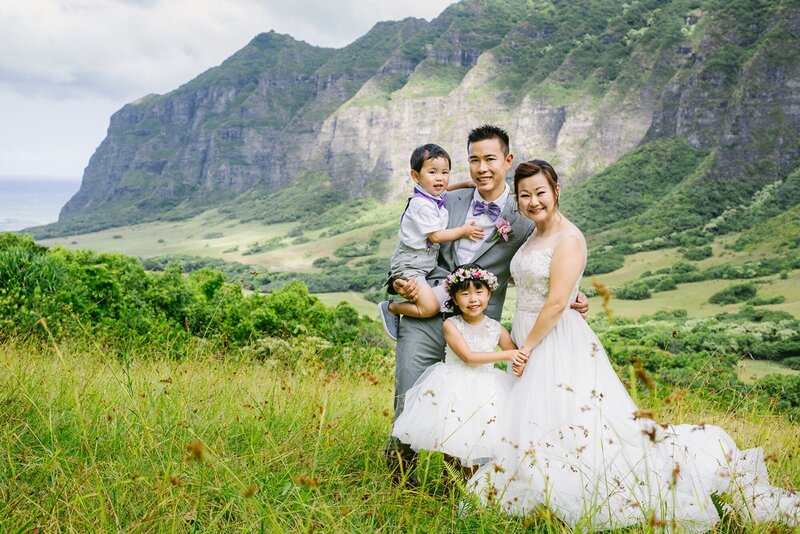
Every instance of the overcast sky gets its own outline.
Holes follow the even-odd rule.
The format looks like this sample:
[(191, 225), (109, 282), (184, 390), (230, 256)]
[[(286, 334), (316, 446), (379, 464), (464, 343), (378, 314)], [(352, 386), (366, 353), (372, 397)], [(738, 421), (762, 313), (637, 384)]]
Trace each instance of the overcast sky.
[(65, 177), (80, 178), (93, 152), (105, 136), (111, 114), (129, 102), (149, 93), (166, 93), (227, 58), (261, 32), (274, 30), (318, 46), (342, 47), (368, 31), (377, 21), (396, 20), (411, 16), (431, 20), (453, 0), (213, 0), (0, 0), (0, 175)]

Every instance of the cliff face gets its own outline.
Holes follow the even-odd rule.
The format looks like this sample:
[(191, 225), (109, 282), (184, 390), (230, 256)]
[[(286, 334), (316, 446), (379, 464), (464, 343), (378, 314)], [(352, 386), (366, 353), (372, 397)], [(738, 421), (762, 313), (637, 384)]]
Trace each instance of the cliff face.
[(368, 195), (391, 199), (406, 193), (408, 156), (419, 143), (437, 142), (452, 152), (455, 176), (466, 177), (466, 134), (470, 128), (489, 121), (508, 128), (517, 161), (539, 156), (553, 161), (567, 184), (579, 184), (640, 145), (680, 135), (695, 147), (713, 151), (713, 160), (693, 179), (699, 190), (693, 201), (719, 202), (719, 211), (798, 167), (800, 119), (800, 5), (791, 1), (734, 0), (722, 4), (708, 0), (654, 0), (637, 2), (492, 0), (462, 0), (430, 22), (415, 19), (377, 24), (370, 32), (344, 49), (321, 49), (274, 33), (262, 34), (228, 60), (165, 96), (147, 96), (113, 114), (107, 137), (90, 160), (80, 190), (62, 211), (60, 222), (96, 226), (123, 224), (160, 216), (181, 204), (208, 205), (250, 190), (275, 191), (289, 186), (302, 171), (320, 175), (352, 197)]

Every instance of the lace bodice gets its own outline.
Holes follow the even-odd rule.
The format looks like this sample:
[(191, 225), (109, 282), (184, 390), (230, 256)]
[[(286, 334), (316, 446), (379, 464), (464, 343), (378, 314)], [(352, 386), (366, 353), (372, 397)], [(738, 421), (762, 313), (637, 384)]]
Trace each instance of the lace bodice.
[[(538, 313), (545, 303), (549, 288), (550, 266), (554, 252), (553, 248), (536, 249), (527, 247), (527, 242), (515, 254), (510, 265), (510, 271), (516, 287), (517, 297), (516, 310), (519, 312)], [(572, 291), (569, 302), (573, 302), (577, 294), (580, 280), (579, 276)]]
[[(499, 322), (487, 316), (481, 324), (473, 326), (465, 322), (461, 316), (455, 316), (447, 320), (452, 322), (461, 334), (472, 351), (479, 352), (494, 352), (499, 342), (501, 327)], [(449, 345), (446, 347), (445, 362), (448, 364), (462, 365), (472, 367), (462, 361), (452, 350)], [(478, 367), (493, 367), (493, 364), (485, 364)]]

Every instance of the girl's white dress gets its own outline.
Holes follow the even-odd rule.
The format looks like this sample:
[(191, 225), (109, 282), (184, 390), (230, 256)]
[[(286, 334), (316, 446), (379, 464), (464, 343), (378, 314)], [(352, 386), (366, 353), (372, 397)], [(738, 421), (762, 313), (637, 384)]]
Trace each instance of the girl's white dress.
[[(595, 333), (577, 311), (567, 309), (544, 340), (532, 352), (522, 377), (513, 384), (503, 418), (497, 455), (473, 476), (469, 485), (483, 500), (501, 505), (510, 513), (522, 515), (546, 506), (570, 527), (581, 531), (609, 529), (633, 525), (662, 525), (677, 531), (707, 531), (721, 519), (711, 495), (724, 495), (717, 503), (751, 521), (779, 520), (796, 526), (800, 512), (800, 495), (770, 486), (761, 447), (741, 451), (723, 429), (709, 425), (683, 425), (659, 424), (640, 413), (614, 371)], [(511, 261), (511, 272), (517, 288), (517, 306), (511, 336), (520, 345), (532, 328), (546, 298), (553, 249), (532, 249), (525, 244)]]
[[(444, 363), (435, 364), (428, 368), (406, 394), (404, 407), (394, 424), (392, 435), (416, 450), (428, 450), (439, 451), (460, 459), (462, 465), (471, 466), (495, 456), (495, 446), (499, 441), (499, 426), (498, 419), (506, 410), (506, 398), (514, 377), (494, 368), (493, 364), (467, 365), (447, 345)], [(479, 325), (470, 325), (459, 316), (448, 318), (463, 336), (470, 349), (477, 352), (494, 352), (498, 344), (502, 326), (496, 321), (486, 316)]]

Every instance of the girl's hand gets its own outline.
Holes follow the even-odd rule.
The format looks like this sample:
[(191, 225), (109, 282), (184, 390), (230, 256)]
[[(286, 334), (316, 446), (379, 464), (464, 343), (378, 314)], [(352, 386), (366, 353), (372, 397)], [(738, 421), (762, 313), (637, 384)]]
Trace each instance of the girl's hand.
[(479, 241), (483, 239), (484, 233), (481, 227), (476, 227), (474, 221), (470, 221), (462, 226), (463, 237), (465, 237), (472, 241)]
[(527, 363), (529, 357), (527, 351), (523, 349), (517, 349), (512, 358), (512, 371), (515, 376), (521, 376), (524, 369)]

